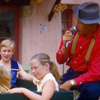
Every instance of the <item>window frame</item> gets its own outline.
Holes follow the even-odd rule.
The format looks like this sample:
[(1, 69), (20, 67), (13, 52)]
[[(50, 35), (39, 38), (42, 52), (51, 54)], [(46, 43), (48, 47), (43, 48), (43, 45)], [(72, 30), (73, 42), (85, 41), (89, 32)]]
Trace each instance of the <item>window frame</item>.
[[(62, 26), (64, 22), (64, 28), (62, 29), (62, 37), (67, 29), (68, 30), (70, 27), (72, 27), (72, 14), (73, 14), (73, 11), (72, 10), (66, 9), (65, 11), (62, 12), (62, 14), (64, 14), (64, 20), (62, 19)], [(66, 17), (68, 13), (68, 19), (66, 19)], [(66, 28), (66, 25), (67, 25), (67, 28)], [(68, 23), (68, 26), (67, 23)], [(62, 17), (61, 17), (62, 18)]]
[[(13, 38), (11, 37), (10, 39), (14, 39), (16, 47), (14, 55), (14, 60), (19, 60), (19, 7), (13, 6), (0, 6), (0, 9), (11, 9), (15, 11), (15, 15), (14, 26), (14, 37)], [(1, 40), (2, 38), (3, 37), (0, 37)], [(5, 39), (8, 37), (3, 38)]]

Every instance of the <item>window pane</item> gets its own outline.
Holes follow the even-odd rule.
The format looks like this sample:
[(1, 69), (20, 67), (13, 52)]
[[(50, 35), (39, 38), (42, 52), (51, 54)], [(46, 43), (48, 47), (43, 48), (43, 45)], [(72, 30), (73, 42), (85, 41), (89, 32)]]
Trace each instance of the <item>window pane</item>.
[(2, 9), (0, 11), (0, 39), (2, 37), (4, 38), (11, 37), (9, 38), (14, 37), (14, 10), (10, 10)]
[[(72, 18), (72, 11), (67, 9), (67, 11), (66, 9), (63, 13), (62, 11), (62, 36), (64, 34), (66, 30), (69, 30), (67, 29), (72, 26), (71, 25), (72, 20), (71, 22)], [(70, 26), (69, 27), (69, 25), (70, 25)]]
[(66, 12), (66, 20), (68, 20), (69, 16), (68, 12), (67, 14)]
[(62, 29), (64, 29), (64, 22), (62, 22)]
[(66, 22), (65, 27), (66, 30), (68, 26)]
[(62, 20), (64, 20), (64, 13), (62, 13)]
[(69, 25), (68, 21), (66, 21), (65, 28), (67, 30)]
[(14, 10), (4, 9), (0, 9), (0, 20), (8, 20), (6, 21), (14, 20)]

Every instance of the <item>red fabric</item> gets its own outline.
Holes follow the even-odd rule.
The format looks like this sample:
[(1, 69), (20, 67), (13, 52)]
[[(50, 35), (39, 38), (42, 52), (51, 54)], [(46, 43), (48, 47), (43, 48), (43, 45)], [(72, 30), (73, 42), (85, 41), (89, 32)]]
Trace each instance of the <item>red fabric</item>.
[[(100, 26), (99, 24), (99, 29), (93, 34), (90, 36), (86, 37), (86, 38), (82, 35), (79, 36), (78, 41), (76, 45), (75, 54), (74, 52), (73, 58), (70, 58), (67, 62), (68, 57), (72, 56), (71, 55), (71, 49), (72, 43), (70, 44), (69, 45), (67, 49), (65, 60), (67, 65), (71, 66), (72, 69), (77, 72), (85, 72), (85, 73), (74, 79), (77, 82), (78, 86), (79, 86), (88, 82), (95, 81), (96, 81), (100, 80), (100, 34), (98, 37), (98, 35), (100, 31)], [(89, 61), (86, 65), (85, 61), (85, 57), (87, 53), (87, 51), (92, 39), (92, 37), (94, 37), (96, 41), (91, 53)], [(64, 56), (61, 51), (61, 49), (63, 45), (63, 41), (61, 40), (60, 46), (58, 52), (57, 50), (56, 57), (57, 61), (59, 64), (63, 64), (64, 60)]]

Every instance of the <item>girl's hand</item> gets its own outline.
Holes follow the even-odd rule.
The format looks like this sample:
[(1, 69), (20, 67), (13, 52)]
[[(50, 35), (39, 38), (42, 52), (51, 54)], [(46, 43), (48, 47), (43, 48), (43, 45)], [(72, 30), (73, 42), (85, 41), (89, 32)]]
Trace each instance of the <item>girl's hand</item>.
[(23, 93), (24, 89), (25, 88), (15, 88), (11, 89), (7, 92), (11, 94), (16, 93)]
[(39, 81), (39, 80), (34, 77), (33, 78), (33, 82), (35, 86)]

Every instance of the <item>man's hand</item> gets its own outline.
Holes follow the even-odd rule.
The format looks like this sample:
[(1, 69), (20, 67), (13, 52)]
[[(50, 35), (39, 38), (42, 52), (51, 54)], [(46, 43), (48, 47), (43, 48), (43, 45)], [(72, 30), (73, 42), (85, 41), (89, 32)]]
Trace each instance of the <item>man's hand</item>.
[[(69, 80), (64, 83), (65, 84), (60, 85), (60, 88), (66, 90), (70, 90), (71, 86), (72, 88), (71, 80)], [(75, 82), (74, 86), (77, 86), (77, 83), (73, 80)]]
[(68, 41), (72, 41), (73, 37), (74, 36), (70, 34), (69, 35), (70, 31), (66, 31), (64, 35), (63, 36), (63, 43), (65, 47), (66, 45), (67, 40)]
[(68, 82), (67, 80), (64, 84), (60, 85), (60, 88), (66, 90), (70, 90), (70, 89), (72, 86), (70, 80)]

